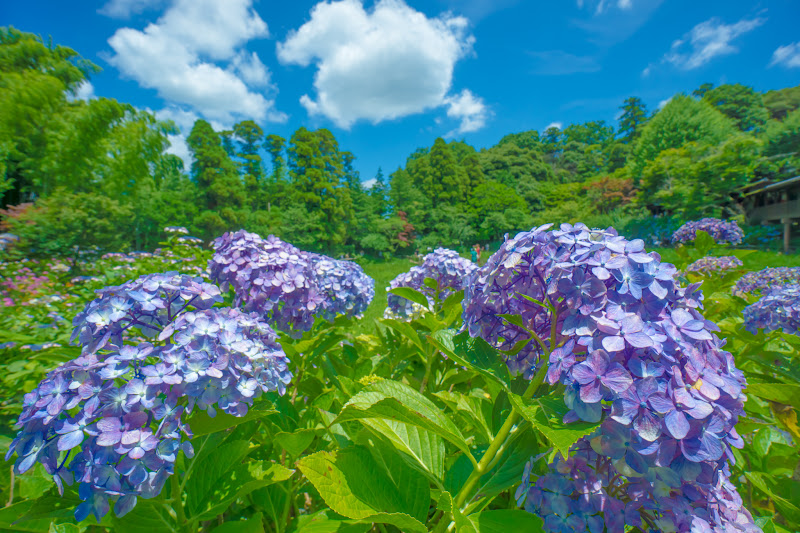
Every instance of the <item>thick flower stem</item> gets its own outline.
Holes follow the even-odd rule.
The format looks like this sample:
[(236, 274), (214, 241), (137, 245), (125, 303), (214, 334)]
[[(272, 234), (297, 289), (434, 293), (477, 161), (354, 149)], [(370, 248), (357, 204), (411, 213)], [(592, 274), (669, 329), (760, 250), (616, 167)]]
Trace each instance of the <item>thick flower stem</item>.
[(179, 530), (183, 531), (186, 525), (186, 518), (182, 500), (182, 488), (178, 478), (177, 472), (171, 476), (171, 484), (173, 505), (177, 515)]

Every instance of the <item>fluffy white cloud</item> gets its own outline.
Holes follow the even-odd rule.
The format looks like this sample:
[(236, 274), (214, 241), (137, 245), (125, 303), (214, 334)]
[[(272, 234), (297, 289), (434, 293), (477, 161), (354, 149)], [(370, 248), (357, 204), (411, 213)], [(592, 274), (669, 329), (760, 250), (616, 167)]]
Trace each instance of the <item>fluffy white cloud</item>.
[(674, 97), (669, 97), (669, 98), (662, 100), (659, 102), (658, 107), (659, 110), (663, 109), (673, 98)]
[(561, 122), (555, 121), (557, 122), (552, 122), (545, 127), (543, 131), (545, 131), (551, 128), (558, 128), (556, 129), (561, 130), (564, 124)]
[(372, 189), (372, 188), (377, 182), (376, 178), (372, 178), (362, 182), (362, 187), (366, 189)]
[(480, 113), (475, 111), (481, 102), (469, 93), (449, 96), (455, 62), (471, 52), (474, 39), (467, 31), (468, 20), (447, 14), (431, 19), (398, 0), (380, 0), (367, 12), (359, 0), (342, 0), (319, 3), (311, 10), (310, 20), (289, 35), (276, 49), (281, 63), (305, 66), (316, 64), (315, 82), (316, 96), (303, 95), (300, 101), (310, 114), (325, 116), (341, 127), (347, 128), (360, 119), (375, 123), (416, 113), (446, 105), (449, 115), (462, 120), (462, 126), (475, 128)]
[(110, 0), (98, 10), (99, 13), (113, 18), (127, 18), (134, 14), (140, 13), (146, 10), (160, 7), (166, 0)]
[(695, 26), (692, 30), (681, 38), (673, 42), (670, 51), (665, 55), (663, 60), (685, 70), (691, 70), (701, 67), (716, 57), (735, 53), (739, 50), (731, 44), (734, 39), (757, 28), (766, 21), (762, 17), (750, 20), (742, 20), (734, 24), (725, 24), (715, 17)]
[(800, 68), (800, 42), (796, 42), (777, 48), (774, 52), (769, 66), (780, 65), (791, 68)]
[[(250, 89), (249, 85), (267, 85), (269, 78), (266, 69), (257, 56), (243, 52), (241, 48), (249, 39), (268, 36), (267, 25), (251, 7), (251, 0), (178, 0), (154, 23), (150, 24), (142, 31), (130, 28), (120, 28), (108, 41), (116, 53), (108, 60), (125, 75), (137, 81), (141, 86), (157, 90), (161, 97), (173, 103), (190, 106), (208, 118), (229, 122), (236, 116), (261, 120), (283, 120), (284, 116), (274, 110), (274, 101)], [(213, 62), (229, 61), (229, 69), (222, 68)]]
[(82, 100), (87, 101), (92, 99), (96, 97), (94, 92), (94, 88), (90, 81), (85, 80), (81, 82), (75, 90), (73, 95), (68, 95), (67, 99), (71, 101), (78, 100)]
[(482, 99), (474, 95), (468, 89), (464, 89), (458, 94), (454, 96), (445, 98), (444, 102), (447, 107), (447, 117), (461, 121), (458, 127), (447, 135), (448, 137), (456, 134), (477, 131), (485, 126), (488, 115), (488, 111)]
[[(170, 142), (170, 147), (166, 149), (166, 153), (171, 153), (181, 158), (187, 171), (190, 169), (193, 159), (186, 140), (191, 131), (193, 125), (196, 120), (200, 118), (198, 114), (192, 111), (174, 106), (171, 106), (155, 112), (156, 118), (160, 120), (172, 120), (179, 129), (179, 133), (174, 135), (167, 135)], [(213, 120), (208, 121), (216, 132), (231, 128), (230, 126)]]

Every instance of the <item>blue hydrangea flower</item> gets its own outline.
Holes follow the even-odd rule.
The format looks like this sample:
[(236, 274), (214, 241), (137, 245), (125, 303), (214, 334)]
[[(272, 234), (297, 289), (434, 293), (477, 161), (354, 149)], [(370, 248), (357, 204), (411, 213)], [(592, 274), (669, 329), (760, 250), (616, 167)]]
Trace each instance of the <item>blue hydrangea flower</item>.
[(276, 391), (282, 395), (291, 379), (286, 355), (277, 341), (277, 334), (255, 314), (246, 314), (236, 309), (210, 307), (221, 298), (219, 288), (190, 277), (171, 274), (146, 275), (120, 286), (105, 288), (76, 318), (73, 338), (79, 338), (83, 354), (52, 371), (34, 390), (26, 394), (18, 425), (21, 429), (9, 448), (6, 460), (16, 453), (15, 473), (22, 474), (39, 462), (63, 491), (63, 485), (77, 482), (82, 503), (74, 511), (79, 522), (92, 513), (100, 521), (112, 504), (118, 517), (134, 508), (137, 498), (155, 498), (173, 471), (178, 451), (191, 456), (191, 412), (200, 408), (213, 417), (218, 409), (235, 416), (244, 416), (255, 399), (265, 392)]
[(744, 309), (744, 323), (747, 330), (754, 334), (760, 329), (767, 331), (781, 330), (786, 333), (797, 335), (800, 330), (800, 283), (775, 287), (757, 301)]
[(706, 256), (690, 264), (686, 269), (687, 272), (697, 272), (704, 275), (708, 275), (712, 273), (723, 273), (737, 268), (743, 266), (742, 260), (734, 256), (724, 256), (720, 257)]
[[(509, 238), (475, 275), (465, 292), (464, 323), (471, 336), (478, 337), (507, 352), (532, 329), (541, 341), (532, 340), (520, 351), (507, 357), (508, 368), (531, 378), (544, 363), (547, 383), (565, 386), (564, 399), (569, 410), (563, 421), (602, 422), (594, 433), (578, 441), (569, 460), (558, 459), (550, 466), (551, 472), (535, 480), (522, 480), (529, 488), (524, 507), (544, 518), (547, 531), (624, 531), (626, 525), (662, 531), (666, 524), (681, 524), (682, 530), (758, 530), (727, 480), (730, 449), (743, 444), (734, 427), (743, 410), (745, 378), (715, 333), (719, 328), (700, 315), (702, 296), (695, 284), (684, 288), (675, 281), (675, 268), (661, 263), (658, 254), (645, 252), (642, 241), (627, 241), (611, 228), (603, 230), (565, 224), (555, 231), (545, 226)], [(501, 314), (520, 314), (526, 330), (502, 318)]]
[(794, 284), (800, 284), (800, 267), (778, 267), (776, 268), (768, 267), (762, 270), (754, 272), (749, 272), (740, 278), (732, 290), (733, 294), (742, 297), (753, 295), (757, 296), (766, 291), (773, 288), (785, 285)]
[(683, 243), (695, 241), (697, 231), (703, 231), (707, 233), (719, 244), (729, 243), (735, 245), (740, 244), (744, 238), (744, 234), (742, 230), (735, 221), (726, 221), (710, 217), (685, 223), (679, 229), (672, 234), (672, 243)]
[[(460, 257), (457, 252), (443, 248), (438, 248), (425, 256), (421, 265), (412, 267), (410, 271), (399, 275), (391, 281), (386, 290), (401, 287), (409, 287), (422, 293), (427, 297), (429, 309), (433, 304), (434, 290), (424, 284), (425, 278), (431, 278), (437, 282), (440, 291), (439, 298), (444, 299), (467, 286), (469, 277), (478, 267), (475, 263)], [(422, 310), (419, 305), (405, 298), (392, 294), (387, 295), (387, 307), (384, 313), (384, 318), (398, 318), (404, 320), (408, 320), (420, 314)]]

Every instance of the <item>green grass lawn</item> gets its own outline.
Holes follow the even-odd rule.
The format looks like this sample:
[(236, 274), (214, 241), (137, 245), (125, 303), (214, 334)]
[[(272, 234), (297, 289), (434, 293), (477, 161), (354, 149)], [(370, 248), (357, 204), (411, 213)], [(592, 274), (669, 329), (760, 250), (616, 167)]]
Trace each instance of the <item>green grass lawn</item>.
[(384, 262), (361, 262), (361, 265), (367, 275), (371, 276), (375, 281), (375, 296), (365, 313), (363, 319), (359, 320), (355, 323), (355, 327), (358, 333), (374, 333), (374, 320), (382, 317), (387, 303), (387, 294), (386, 290), (391, 280), (401, 273), (409, 271), (414, 264), (409, 258), (393, 258)]

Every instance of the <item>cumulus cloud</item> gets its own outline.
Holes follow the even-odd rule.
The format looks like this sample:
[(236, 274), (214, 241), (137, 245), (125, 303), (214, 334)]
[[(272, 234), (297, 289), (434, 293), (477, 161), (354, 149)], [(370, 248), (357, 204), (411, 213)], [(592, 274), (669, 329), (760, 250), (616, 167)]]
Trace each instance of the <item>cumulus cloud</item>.
[(128, 18), (133, 14), (141, 13), (147, 10), (161, 7), (165, 2), (165, 0), (110, 0), (98, 10), (98, 13), (114, 18)]
[[(282, 120), (286, 117), (274, 110), (274, 100), (250, 89), (249, 85), (266, 85), (269, 79), (266, 69), (255, 54), (247, 54), (241, 49), (250, 39), (268, 36), (267, 25), (251, 7), (252, 0), (178, 0), (157, 21), (146, 26), (143, 31), (130, 28), (120, 28), (108, 41), (115, 53), (108, 60), (125, 75), (135, 80), (143, 87), (155, 89), (161, 97), (171, 102), (190, 106), (208, 118), (227, 122), (237, 117), (251, 118), (257, 120)], [(228, 62), (229, 68), (222, 68), (217, 62)]]
[(543, 131), (546, 131), (551, 128), (555, 128), (559, 130), (561, 130), (563, 126), (562, 122), (555, 121), (557, 122), (552, 122), (545, 127)]
[(660, 110), (664, 108), (673, 98), (672, 96), (668, 98), (660, 101), (658, 105), (658, 109)]
[(796, 42), (777, 48), (774, 52), (769, 66), (780, 65), (790, 68), (800, 68), (800, 42)]
[(736, 38), (755, 29), (764, 23), (766, 19), (758, 18), (747, 20), (742, 20), (733, 24), (726, 24), (717, 18), (712, 18), (697, 25), (680, 39), (674, 41), (669, 52), (663, 57), (662, 62), (668, 63), (685, 70), (690, 70), (698, 68), (706, 64), (716, 57), (737, 53), (739, 49), (731, 44)]
[(74, 94), (67, 97), (69, 101), (82, 100), (87, 101), (96, 98), (93, 85), (87, 80), (83, 80), (77, 87), (74, 91)]
[(475, 128), (486, 116), (476, 109), (484, 104), (470, 93), (449, 96), (455, 62), (471, 53), (474, 38), (467, 32), (467, 19), (447, 14), (432, 19), (406, 5), (402, 0), (379, 0), (368, 12), (359, 0), (342, 0), (317, 4), (311, 11), (310, 20), (289, 35), (277, 48), (278, 59), (285, 64), (316, 65), (314, 84), (316, 96), (303, 95), (300, 101), (310, 114), (325, 116), (340, 127), (347, 128), (360, 119), (375, 123), (446, 106), (448, 115), (462, 121), (461, 128)]
[(447, 107), (447, 116), (460, 121), (458, 128), (449, 133), (447, 136), (451, 136), (460, 133), (466, 133), (476, 131), (484, 127), (488, 117), (488, 110), (483, 101), (483, 99), (475, 96), (467, 89), (465, 89), (453, 97), (445, 97), (444, 102)]
[[(173, 121), (180, 131), (177, 134), (169, 135), (170, 147), (166, 149), (166, 153), (171, 153), (181, 158), (184, 162), (186, 170), (190, 168), (193, 160), (186, 140), (191, 131), (195, 121), (200, 117), (197, 113), (191, 110), (175, 106), (170, 106), (154, 112), (158, 120), (169, 120)], [(215, 131), (221, 131), (230, 128), (230, 125), (213, 120), (208, 120)]]

